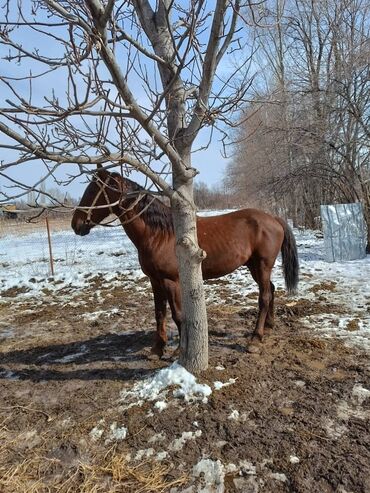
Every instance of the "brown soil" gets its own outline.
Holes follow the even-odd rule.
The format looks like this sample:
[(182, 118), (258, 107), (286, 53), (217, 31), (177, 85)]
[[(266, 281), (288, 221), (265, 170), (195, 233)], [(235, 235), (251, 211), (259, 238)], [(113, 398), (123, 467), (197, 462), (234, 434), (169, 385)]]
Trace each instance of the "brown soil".
[[(246, 465), (240, 473), (226, 472), (225, 492), (365, 493), (370, 491), (369, 399), (357, 402), (352, 393), (355, 384), (370, 387), (369, 370), (366, 355), (348, 347), (334, 339), (322, 339), (301, 326), (300, 317), (322, 313), (329, 314), (340, 313), (340, 307), (327, 303), (303, 300), (289, 301), (279, 291), (276, 304), (276, 329), (261, 345), (259, 355), (246, 352), (246, 336), (252, 332), (256, 314), (255, 299), (235, 299), (225, 305), (211, 304), (208, 309), (210, 332), (210, 369), (199, 379), (212, 385), (217, 380), (224, 382), (233, 377), (237, 382), (212, 393), (207, 404), (197, 402), (189, 404), (172, 398), (167, 409), (159, 413), (150, 402), (125, 410), (119, 399), (122, 390), (155, 370), (168, 365), (168, 360), (157, 361), (150, 356), (153, 321), (151, 294), (146, 281), (139, 281), (140, 292), (136, 291), (130, 281), (120, 276), (123, 288), (112, 287), (99, 277), (91, 279), (91, 288), (73, 298), (73, 286), (57, 293), (46, 292), (41, 299), (12, 297), (11, 292), (0, 306), (0, 328), (3, 334), (0, 349), (0, 492), (129, 492), (180, 491), (193, 484), (195, 493), (200, 483), (194, 483), (192, 468), (202, 457), (228, 464), (250, 463), (256, 469), (251, 472)], [(121, 441), (105, 443), (105, 439), (94, 440), (89, 432), (100, 423), (106, 433), (112, 423), (129, 428), (127, 438)], [(181, 450), (170, 450), (170, 444), (184, 432), (201, 430), (201, 436), (187, 442)], [(152, 447), (156, 453), (166, 450), (169, 455), (162, 463), (150, 458), (133, 460), (137, 452)], [(177, 335), (171, 322), (169, 326), (170, 341), (168, 356), (177, 344)], [(239, 419), (230, 419), (231, 411), (239, 411)], [(162, 433), (162, 439), (151, 443), (152, 436)], [(216, 286), (227, 292), (227, 286), (222, 282)], [(299, 462), (292, 461), (291, 456), (299, 457)], [(215, 368), (221, 365), (226, 368), (222, 371)]]

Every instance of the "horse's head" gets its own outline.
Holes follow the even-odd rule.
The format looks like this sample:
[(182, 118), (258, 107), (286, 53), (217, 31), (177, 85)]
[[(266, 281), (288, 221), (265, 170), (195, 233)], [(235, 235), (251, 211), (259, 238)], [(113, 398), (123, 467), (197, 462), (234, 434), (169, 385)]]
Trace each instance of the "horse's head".
[(111, 173), (101, 168), (97, 170), (85, 191), (80, 202), (73, 215), (71, 226), (75, 233), (81, 236), (87, 235), (94, 226), (99, 224), (107, 217), (111, 214), (116, 214), (119, 209), (119, 204), (122, 193), (118, 176), (116, 173)]

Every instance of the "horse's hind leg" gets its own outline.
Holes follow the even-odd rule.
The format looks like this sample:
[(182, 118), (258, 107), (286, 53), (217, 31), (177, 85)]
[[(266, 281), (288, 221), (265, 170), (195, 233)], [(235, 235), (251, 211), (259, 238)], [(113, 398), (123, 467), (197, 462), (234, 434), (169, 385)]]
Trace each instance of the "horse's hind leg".
[(269, 327), (273, 324), (273, 293), (272, 284), (270, 281), (272, 267), (269, 266), (267, 262), (262, 259), (254, 259), (246, 263), (254, 279), (259, 287), (259, 298), (258, 302), (259, 306), (259, 310), (255, 330), (251, 341), (263, 340), (265, 325)]
[(166, 321), (167, 299), (167, 294), (165, 288), (159, 283), (151, 279), (152, 288), (154, 297), (155, 310), (155, 314), (157, 330), (153, 346), (151, 350), (152, 353), (157, 355), (161, 358), (164, 352), (164, 348), (167, 342)]
[(269, 305), (269, 307), (266, 318), (265, 325), (266, 328), (273, 329), (274, 327), (274, 298), (275, 288), (274, 284), (270, 281), (271, 299)]

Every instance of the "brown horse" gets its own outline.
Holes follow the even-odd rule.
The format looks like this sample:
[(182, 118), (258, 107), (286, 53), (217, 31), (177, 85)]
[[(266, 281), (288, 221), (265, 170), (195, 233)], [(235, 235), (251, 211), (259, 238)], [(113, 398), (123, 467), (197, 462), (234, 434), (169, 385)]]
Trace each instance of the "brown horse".
[[(83, 236), (88, 234), (92, 228), (100, 223), (112, 213), (119, 218), (126, 233), (137, 248), (139, 260), (142, 270), (150, 279), (154, 296), (157, 330), (152, 352), (161, 357), (167, 341), (166, 324), (166, 308), (169, 301), (173, 319), (180, 333), (181, 327), (181, 302), (179, 282), (178, 264), (175, 249), (176, 242), (170, 208), (152, 196), (137, 184), (123, 177), (119, 174), (100, 169), (96, 173), (84, 193), (80, 203), (73, 216), (72, 227), (76, 234)], [(296, 244), (291, 230), (283, 220), (256, 209), (244, 209), (222, 215), (197, 218), (197, 230), (199, 245), (208, 254), (202, 264), (203, 279), (207, 279), (220, 277), (232, 272), (241, 266), (247, 266), (259, 288), (259, 311), (252, 342), (262, 340), (265, 328), (272, 328), (274, 323), (274, 286), (270, 280), (272, 268), (281, 249), (283, 271), (288, 292), (294, 292), (298, 283), (298, 260)]]

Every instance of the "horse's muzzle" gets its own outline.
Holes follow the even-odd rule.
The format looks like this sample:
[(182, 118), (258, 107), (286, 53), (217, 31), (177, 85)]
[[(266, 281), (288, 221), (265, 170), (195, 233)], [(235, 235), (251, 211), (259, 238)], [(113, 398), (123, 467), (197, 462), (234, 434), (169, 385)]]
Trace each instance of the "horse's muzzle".
[(80, 236), (84, 236), (88, 235), (92, 227), (91, 224), (84, 222), (79, 222), (81, 221), (75, 222), (73, 220), (71, 226), (75, 233), (76, 234)]

